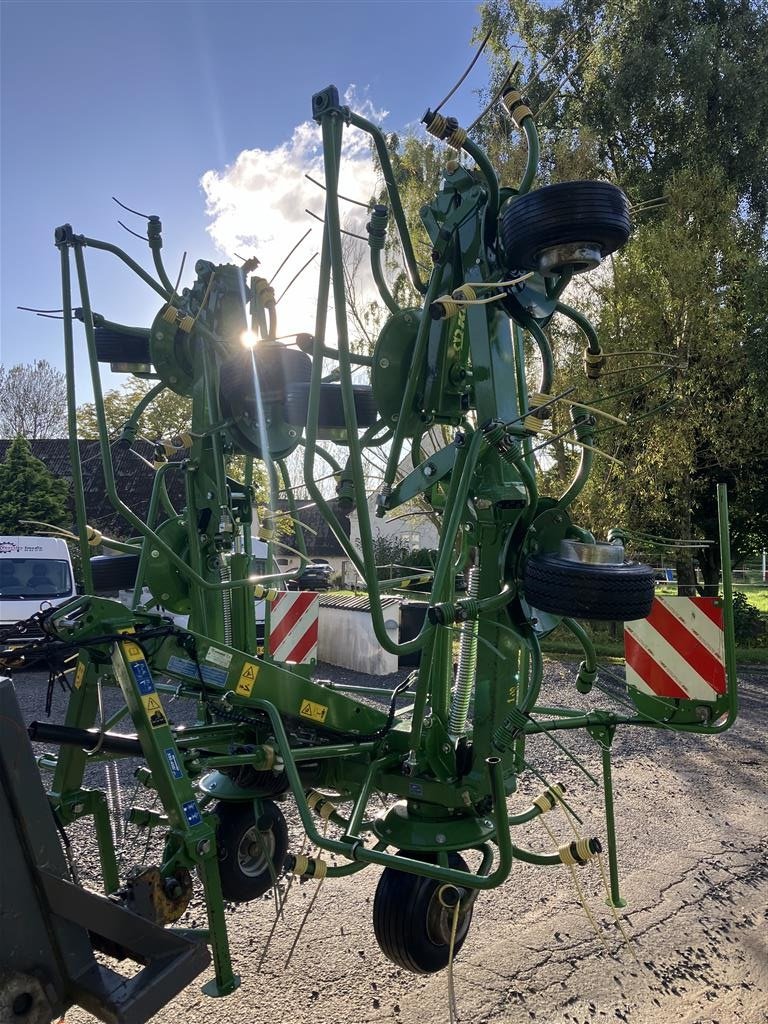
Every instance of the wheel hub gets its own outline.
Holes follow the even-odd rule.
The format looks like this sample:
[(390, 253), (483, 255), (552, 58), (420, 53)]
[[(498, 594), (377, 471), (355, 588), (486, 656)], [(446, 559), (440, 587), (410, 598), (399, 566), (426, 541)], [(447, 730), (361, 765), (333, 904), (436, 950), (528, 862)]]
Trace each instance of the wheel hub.
[(576, 273), (582, 273), (596, 268), (602, 261), (603, 256), (600, 248), (592, 242), (579, 242), (559, 245), (544, 249), (537, 256), (537, 270), (545, 276), (559, 274), (566, 270)]
[(273, 831), (261, 832), (254, 826), (245, 833), (239, 845), (237, 852), (238, 865), (242, 873), (250, 877), (254, 877), (263, 874), (274, 856), (275, 846)]

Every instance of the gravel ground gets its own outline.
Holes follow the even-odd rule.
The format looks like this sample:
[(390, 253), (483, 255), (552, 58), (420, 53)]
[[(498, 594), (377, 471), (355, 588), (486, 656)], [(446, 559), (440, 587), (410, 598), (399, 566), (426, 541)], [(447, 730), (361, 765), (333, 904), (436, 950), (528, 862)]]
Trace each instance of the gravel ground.
[[(579, 872), (579, 879), (602, 932), (599, 940), (579, 903), (568, 871), (516, 863), (506, 885), (477, 899), (473, 925), (453, 971), (461, 1022), (576, 1024), (618, 1020), (630, 1024), (765, 1024), (768, 1020), (768, 950), (765, 925), (768, 896), (768, 803), (765, 790), (766, 674), (740, 673), (741, 714), (734, 728), (723, 736), (706, 738), (642, 729), (620, 731), (614, 745), (614, 776), (623, 895), (629, 902), (622, 919), (632, 945), (627, 949), (606, 906), (601, 877), (595, 864)], [(379, 870), (372, 867), (351, 878), (291, 885), (283, 920), (275, 924), (273, 897), (230, 909), (229, 926), (233, 958), (243, 986), (227, 1000), (211, 1002), (193, 984), (157, 1016), (155, 1021), (205, 1024), (214, 1014), (228, 1024), (249, 1024), (258, 1017), (289, 1024), (343, 1024), (392, 1020), (401, 1024), (443, 1024), (448, 1018), (446, 975), (413, 976), (395, 967), (378, 951), (371, 924), (372, 903)], [(584, 821), (583, 835), (604, 835), (598, 789), (544, 736), (530, 742), (529, 758), (551, 781), (562, 781)], [(541, 702), (609, 706), (602, 694), (579, 697), (574, 691), (575, 664), (550, 661), (547, 665)], [(15, 680), (25, 719), (44, 718), (45, 680), (41, 674), (25, 673)], [(94, 880), (97, 861), (91, 829), (84, 825), (70, 829), (81, 876)], [(519, 828), (514, 841), (547, 852), (553, 845), (538, 821)], [(568, 735), (565, 740), (595, 774), (599, 771), (599, 750), (589, 738)], [(510, 810), (521, 810), (543, 787), (529, 777), (510, 801)], [(325, 665), (319, 675), (339, 681), (383, 683)], [(140, 858), (144, 844), (128, 828), (123, 865)], [(132, 762), (119, 766), (124, 800), (133, 793)], [(293, 850), (302, 842), (296, 816), (285, 803)], [(204, 925), (200, 903), (194, 900), (181, 923)], [(562, 819), (553, 813), (547, 820), (564, 842), (572, 838)], [(103, 787), (105, 769), (95, 764), (86, 782)], [(62, 721), (66, 698), (56, 693), (52, 721)], [(170, 702), (168, 710), (173, 720), (183, 722), (183, 702)], [(67, 1013), (69, 1024), (92, 1019), (80, 1010)], [(107, 694), (109, 706), (117, 706), (115, 694)], [(135, 802), (149, 804), (146, 792)]]

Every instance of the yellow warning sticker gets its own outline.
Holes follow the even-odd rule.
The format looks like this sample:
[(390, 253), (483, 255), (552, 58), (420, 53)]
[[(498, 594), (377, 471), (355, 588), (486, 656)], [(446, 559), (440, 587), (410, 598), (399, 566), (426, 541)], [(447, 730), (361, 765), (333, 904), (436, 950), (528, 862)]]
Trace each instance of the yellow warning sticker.
[(328, 707), (318, 703), (307, 700), (302, 700), (300, 707), (300, 715), (320, 723), (324, 722), (328, 711)]
[[(123, 644), (123, 650), (127, 658), (130, 662), (134, 662), (144, 660), (144, 655), (140, 647), (133, 642), (125, 641)], [(135, 628), (129, 627), (118, 631), (123, 634), (135, 634)]]
[(133, 662), (144, 660), (144, 655), (141, 649), (137, 644), (130, 642), (123, 642), (123, 649), (128, 660), (128, 661)]
[(84, 680), (86, 669), (85, 663), (82, 660), (78, 660), (75, 676), (74, 686), (77, 690), (81, 687)]
[(142, 703), (152, 728), (156, 729), (168, 725), (159, 696), (155, 693), (150, 694), (141, 696)]
[(245, 662), (238, 681), (235, 691), (238, 695), (249, 697), (251, 694), (257, 677), (259, 672), (259, 666), (253, 663)]

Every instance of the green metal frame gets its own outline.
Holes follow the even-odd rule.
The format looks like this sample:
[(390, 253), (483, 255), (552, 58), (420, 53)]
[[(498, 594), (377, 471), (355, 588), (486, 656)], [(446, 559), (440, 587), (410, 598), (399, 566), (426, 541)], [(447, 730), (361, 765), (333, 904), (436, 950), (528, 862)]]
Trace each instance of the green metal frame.
[[(274, 514), (278, 468), (290, 488), (285, 461), (269, 452), (295, 440), (283, 431), (280, 404), (261, 392), (259, 360), (278, 358), (273, 298), (239, 268), (198, 263), (195, 286), (177, 297), (162, 266), (159, 221), (149, 242), (159, 282), (115, 246), (74, 233), (68, 224), (55, 232), (61, 258), (70, 449), (86, 594), (48, 616), (46, 629), (81, 652), (65, 726), (88, 730), (96, 723), (98, 685), (115, 685), (123, 697), (164, 811), (150, 821), (168, 828), (162, 874), (196, 867), (204, 889), (216, 974), (212, 991), (224, 995), (237, 985), (229, 954), (217, 862), (212, 798), (261, 800), (264, 792), (233, 788), (225, 772), (243, 764), (265, 771), (279, 754), (307, 838), (320, 849), (347, 859), (327, 872), (342, 877), (373, 863), (459, 886), (465, 895), (503, 883), (515, 860), (559, 865), (559, 855), (537, 855), (511, 842), (510, 827), (521, 827), (541, 813), (540, 806), (510, 816), (506, 801), (526, 767), (527, 736), (584, 729), (600, 744), (612, 902), (621, 906), (610, 755), (615, 729), (627, 724), (711, 733), (729, 728), (737, 712), (726, 494), (719, 491), (728, 687), (714, 706), (636, 698), (637, 711), (629, 714), (547, 707), (539, 703), (542, 675), (540, 636), (561, 624), (557, 616), (535, 624), (519, 589), (524, 557), (533, 549), (554, 550), (565, 535), (589, 541), (591, 534), (573, 525), (567, 512), (588, 478), (593, 453), (586, 449), (570, 487), (557, 499), (538, 495), (531, 445), (524, 337), (527, 331), (540, 354), (542, 391), (550, 391), (555, 366), (542, 322), (556, 309), (579, 324), (593, 351), (599, 350), (594, 330), (583, 315), (556, 300), (571, 274), (540, 282), (547, 315), (511, 317), (501, 303), (465, 306), (441, 316), (438, 301), (461, 286), (502, 282), (509, 273), (498, 237), (499, 211), (532, 186), (539, 157), (533, 118), (523, 119), (529, 161), (518, 189), (501, 189), (486, 154), (468, 138), (461, 143), (477, 169), (450, 162), (434, 199), (421, 212), (434, 249), (429, 280), (421, 279), (382, 131), (340, 103), (333, 86), (312, 99), (325, 159), (326, 203), (306, 426), (294, 439), (304, 447), (304, 482), (332, 532), (367, 585), (373, 628), (382, 647), (396, 655), (420, 651), (420, 664), (406, 692), (375, 690), (392, 698), (391, 715), (310, 677), (303, 670), (257, 656), (253, 588), (281, 584), (282, 574), (251, 575), (252, 459), (259, 454), (267, 469)], [(186, 462), (157, 471), (146, 523), (118, 495), (103, 404), (95, 329), (85, 266), (85, 249), (110, 251), (159, 294), (164, 303), (149, 333), (160, 381), (127, 421), (122, 441), (132, 444), (139, 414), (166, 386), (193, 398), (192, 439)], [(386, 239), (387, 208), (374, 207), (369, 235), (374, 279), (392, 316), (370, 361), (351, 353), (347, 322), (338, 186), (343, 132), (348, 125), (369, 134), (379, 161), (410, 282), (422, 306), (400, 311), (386, 285), (379, 258)], [(387, 635), (363, 470), (363, 450), (389, 443), (377, 514), (384, 516), (418, 495), (441, 519), (440, 540), (424, 626), (414, 639), (398, 644)], [(77, 435), (70, 256), (74, 256), (107, 492), (134, 536), (141, 563), (133, 609), (94, 595)], [(88, 753), (72, 745), (44, 763), (55, 770), (50, 797), (65, 824), (90, 813), (95, 819), (107, 892), (119, 884), (104, 794), (82, 789)], [(343, 466), (318, 445), (323, 359), (336, 359), (345, 419)], [(249, 326), (259, 337), (251, 359), (254, 418), (237, 424), (225, 415), (221, 381), (227, 365), (244, 365), (239, 335)], [(337, 472), (341, 507), (357, 509), (362, 548), (354, 548), (314, 474), (318, 456)], [(364, 432), (358, 427), (351, 372), (369, 362), (380, 421)], [(317, 827), (307, 797), (310, 788), (353, 802), (348, 816), (330, 817), (343, 834), (329, 837)], [(598, 671), (594, 648), (578, 622), (563, 620), (585, 648), (575, 687), (587, 694)], [(171, 692), (198, 705), (198, 725), (174, 729), (162, 696)], [(139, 597), (146, 581), (156, 604), (190, 608), (189, 629), (174, 628)], [(475, 874), (448, 867), (448, 850), (480, 849), (483, 863)], [(422, 436), (431, 425), (451, 428), (454, 440), (439, 451), (423, 455)], [(186, 505), (177, 512), (168, 501), (165, 474), (183, 473)], [(571, 414), (578, 439), (589, 444), (595, 421), (576, 404)], [(238, 483), (227, 476), (226, 459), (239, 452), (247, 455), (246, 482)], [(473, 592), (455, 593), (456, 571), (472, 565)], [(413, 470), (398, 484), (395, 477), (407, 444), (415, 454)], [(374, 790), (398, 801), (377, 817), (370, 807)], [(337, 349), (325, 345), (330, 298), (335, 312)], [(396, 854), (397, 848), (434, 854), (434, 863)], [(458, 632), (461, 649), (457, 681), (452, 650)], [(471, 721), (453, 689), (456, 685), (472, 708)]]

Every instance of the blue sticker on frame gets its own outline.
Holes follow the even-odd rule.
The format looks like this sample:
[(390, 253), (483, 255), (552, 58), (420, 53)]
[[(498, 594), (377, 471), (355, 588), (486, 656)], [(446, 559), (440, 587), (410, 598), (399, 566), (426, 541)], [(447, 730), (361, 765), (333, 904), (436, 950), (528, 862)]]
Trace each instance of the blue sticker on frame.
[(196, 801), (192, 800), (182, 804), (182, 808), (187, 822), (190, 826), (195, 826), (202, 823), (202, 815)]
[(176, 752), (171, 748), (165, 748), (164, 753), (171, 772), (174, 778), (178, 779), (182, 778), (183, 774)]
[(144, 696), (155, 692), (154, 684), (146, 662), (145, 661), (131, 663), (131, 668), (140, 693)]

